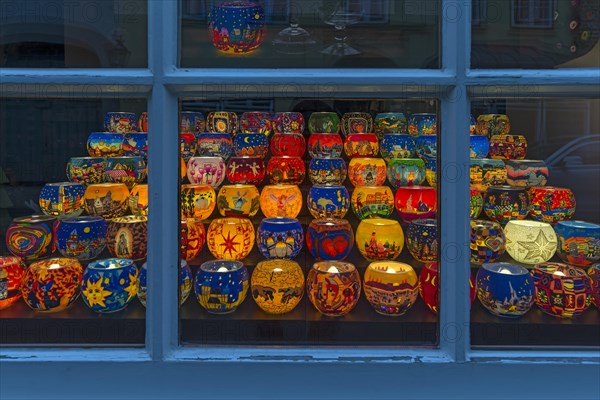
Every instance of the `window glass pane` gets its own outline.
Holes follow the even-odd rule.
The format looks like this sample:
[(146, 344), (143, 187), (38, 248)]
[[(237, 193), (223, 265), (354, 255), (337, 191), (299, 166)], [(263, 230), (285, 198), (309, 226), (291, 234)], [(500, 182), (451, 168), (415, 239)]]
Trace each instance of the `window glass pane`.
[(243, 68), (440, 68), (439, 34), (440, 1), (436, 0), (417, 1), (403, 0), (313, 0), (309, 1), (273, 0), (249, 2), (214, 0), (180, 0), (181, 43), (180, 52), (180, 66), (185, 67)]
[(1, 25), (0, 30), (0, 67), (22, 68), (142, 68), (147, 66), (147, 0), (26, 0), (6, 0), (0, 4)]
[(495, 99), (475, 99), (472, 103), (473, 114), (477, 119), (476, 135), (471, 135), (472, 151), (471, 168), (471, 255), (473, 272), (477, 274), (477, 295), (479, 300), (472, 308), (472, 344), (476, 346), (600, 346), (600, 331), (598, 305), (598, 276), (600, 265), (600, 210), (597, 199), (600, 195), (600, 120), (596, 111), (600, 105), (598, 98), (551, 98), (533, 99), (499, 98)]
[[(0, 341), (2, 345), (17, 344), (143, 344), (145, 332), (145, 310), (138, 299), (139, 269), (145, 261), (146, 248), (147, 194), (146, 175), (147, 133), (137, 132), (139, 118), (146, 107), (146, 99), (6, 99), (0, 99), (0, 231), (2, 235), (0, 265)], [(110, 110), (126, 110), (130, 113), (112, 114), (114, 118), (107, 120)], [(142, 117), (141, 129), (147, 131), (147, 124)]]
[(472, 41), (471, 64), (473, 68), (587, 68), (600, 66), (600, 14), (597, 1), (593, 0), (473, 0), (472, 19)]
[[(187, 98), (181, 100), (181, 150), (182, 160), (181, 198), (181, 341), (186, 344), (333, 345), (367, 344), (436, 345), (438, 336), (437, 316), (439, 284), (437, 262), (437, 129), (438, 101), (409, 100), (302, 98)], [(422, 292), (432, 308), (419, 296), (419, 275)], [(210, 261), (217, 259), (240, 259), (239, 265), (234, 261)]]

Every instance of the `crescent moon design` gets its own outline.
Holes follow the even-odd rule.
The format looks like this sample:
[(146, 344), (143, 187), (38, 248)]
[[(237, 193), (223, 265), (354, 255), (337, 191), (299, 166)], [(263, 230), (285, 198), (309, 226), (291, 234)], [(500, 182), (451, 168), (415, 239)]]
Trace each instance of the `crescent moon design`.
[(247, 136), (244, 138), (244, 142), (247, 144), (249, 144), (249, 136)]

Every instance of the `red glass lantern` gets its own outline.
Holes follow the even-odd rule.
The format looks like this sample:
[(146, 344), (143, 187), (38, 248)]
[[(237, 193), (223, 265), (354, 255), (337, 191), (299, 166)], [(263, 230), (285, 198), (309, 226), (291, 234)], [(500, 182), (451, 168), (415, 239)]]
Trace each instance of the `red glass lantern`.
[(376, 134), (370, 133), (355, 133), (347, 135), (344, 143), (344, 152), (349, 158), (358, 157), (376, 157), (379, 152), (379, 143)]
[[(439, 309), (439, 279), (438, 262), (430, 262), (424, 264), (419, 276), (419, 292), (422, 299), (428, 307), (433, 313), (437, 314)], [(470, 297), (471, 305), (474, 301), (476, 292), (475, 291), (475, 280), (471, 272), (469, 280), (470, 292)]]
[(18, 301), (21, 297), (21, 284), (26, 269), (26, 265), (21, 258), (13, 256), (7, 256), (5, 257), (0, 257), (0, 310), (8, 307)]
[(530, 207), (529, 217), (540, 222), (554, 223), (558, 221), (571, 219), (575, 211), (576, 203), (575, 197), (571, 190), (567, 188), (562, 188), (547, 186), (533, 187), (529, 189)]
[(308, 149), (309, 155), (313, 158), (337, 158), (341, 156), (343, 145), (342, 139), (338, 133), (314, 133), (309, 136), (308, 143)]
[(271, 184), (285, 183), (290, 184), (297, 185), (301, 184), (305, 177), (306, 169), (303, 161), (300, 157), (276, 156), (269, 160), (267, 168), (267, 174)]
[(272, 156), (280, 156), (301, 157), (304, 155), (306, 147), (306, 141), (303, 135), (299, 134), (295, 134), (275, 133), (271, 139), (270, 146)]
[(185, 260), (191, 260), (195, 258), (200, 254), (206, 238), (206, 232), (203, 224), (200, 219), (189, 218), (181, 219), (180, 226), (180, 257)]
[(226, 176), (230, 183), (235, 184), (247, 184), (260, 185), (264, 179), (265, 173), (265, 166), (263, 160), (259, 157), (241, 156), (239, 157), (231, 157), (227, 163)]
[(240, 133), (262, 133), (268, 136), (273, 132), (274, 128), (274, 123), (272, 119), (271, 114), (266, 112), (253, 111), (255, 112), (244, 112), (240, 119)]
[(406, 222), (420, 218), (434, 218), (437, 210), (437, 192), (435, 188), (422, 186), (407, 186), (405, 187), (399, 187), (396, 193), (395, 200), (396, 208), (402, 220)]

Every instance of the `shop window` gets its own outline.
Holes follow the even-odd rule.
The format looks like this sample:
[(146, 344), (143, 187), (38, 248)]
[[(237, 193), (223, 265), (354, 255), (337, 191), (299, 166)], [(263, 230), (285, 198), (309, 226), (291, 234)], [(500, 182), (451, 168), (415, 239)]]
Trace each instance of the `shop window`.
[(536, 28), (551, 28), (553, 24), (554, 10), (554, 1), (524, 0), (513, 0), (512, 12), (513, 26), (517, 27)]

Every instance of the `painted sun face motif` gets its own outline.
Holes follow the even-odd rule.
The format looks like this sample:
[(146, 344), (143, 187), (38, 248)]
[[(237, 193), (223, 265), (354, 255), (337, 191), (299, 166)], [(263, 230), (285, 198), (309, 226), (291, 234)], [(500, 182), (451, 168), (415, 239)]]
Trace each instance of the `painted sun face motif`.
[(91, 282), (91, 279), (88, 279), (82, 292), (85, 297), (88, 301), (90, 306), (98, 305), (102, 307), (106, 307), (105, 299), (113, 293), (107, 290), (102, 286), (102, 279), (100, 279), (94, 283)]

